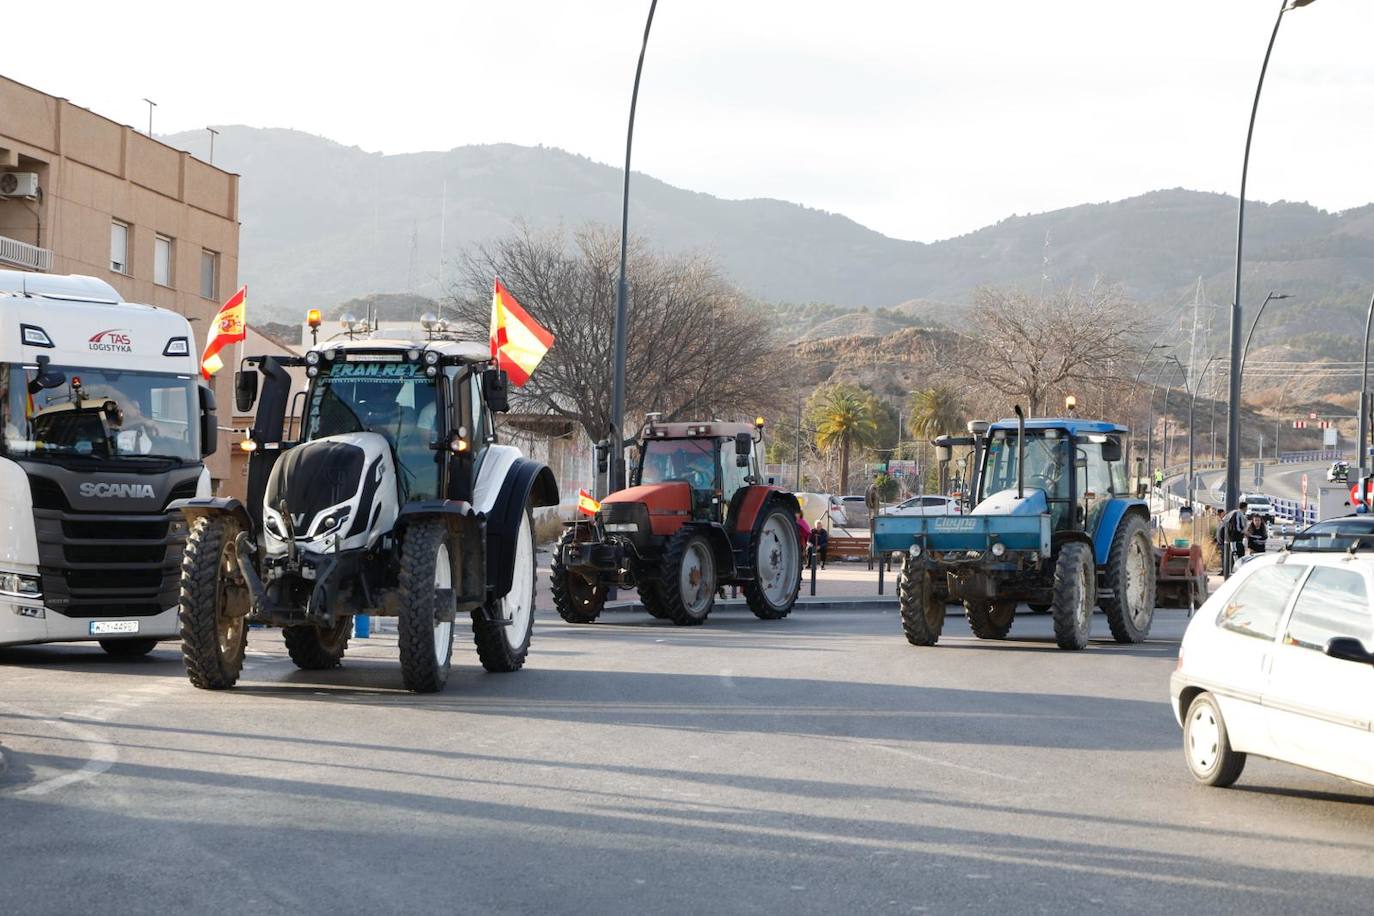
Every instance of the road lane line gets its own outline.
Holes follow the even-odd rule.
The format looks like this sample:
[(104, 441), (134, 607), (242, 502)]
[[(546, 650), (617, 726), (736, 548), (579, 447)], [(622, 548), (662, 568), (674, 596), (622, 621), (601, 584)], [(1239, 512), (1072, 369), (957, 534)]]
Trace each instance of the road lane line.
[(109, 770), (118, 759), (118, 751), (113, 743), (74, 723), (44, 715), (37, 712), (8, 704), (0, 703), (1, 708), (34, 721), (45, 722), (65, 731), (74, 738), (90, 748), (90, 756), (79, 770), (59, 775), (19, 790), (13, 794), (24, 796), (41, 796), (73, 784), (90, 780)]
[(1018, 777), (931, 757), (911, 751), (884, 745), (870, 743), (865, 746), (929, 764), (939, 766), (956, 769), (975, 774), (997, 779), (1020, 783), (1026, 781)]

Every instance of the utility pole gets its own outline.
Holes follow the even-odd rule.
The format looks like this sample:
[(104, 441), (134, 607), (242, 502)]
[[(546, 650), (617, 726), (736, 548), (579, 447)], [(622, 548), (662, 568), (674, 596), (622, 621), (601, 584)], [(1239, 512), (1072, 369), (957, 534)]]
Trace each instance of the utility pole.
[(152, 137), (153, 133), (152, 127), (153, 121), (153, 109), (157, 107), (157, 103), (145, 97), (143, 101), (147, 103), (149, 107), (148, 112), (148, 123), (147, 136)]
[(205, 127), (210, 136), (209, 147), (209, 164), (213, 165), (214, 161), (214, 155), (215, 137), (218, 135), (219, 131), (211, 127)]
[(801, 471), (802, 455), (801, 448), (802, 418), (803, 398), (798, 394), (797, 425), (795, 441), (796, 485), (797, 490), (801, 490)]

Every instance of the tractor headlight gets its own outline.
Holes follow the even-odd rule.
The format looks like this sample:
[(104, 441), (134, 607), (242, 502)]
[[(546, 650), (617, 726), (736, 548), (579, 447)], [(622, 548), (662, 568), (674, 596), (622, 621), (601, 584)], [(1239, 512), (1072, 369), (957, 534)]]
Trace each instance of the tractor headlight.
[(908, 553), (911, 558), (916, 559), (920, 558), (923, 552), (923, 548), (921, 544), (917, 543), (912, 545), (908, 550)]
[(1006, 553), (1006, 548), (1004, 544), (999, 542), (992, 544), (990, 549), (993, 556), (998, 558), (1003, 557)]
[(424, 370), (426, 377), (431, 378), (436, 377), (437, 373), (437, 368), (433, 365), (427, 365)]
[(423, 360), (426, 366), (433, 366), (437, 365), (440, 359), (440, 353), (435, 350), (428, 350), (424, 352)]
[(638, 523), (633, 522), (623, 522), (619, 523), (608, 523), (603, 526), (607, 533), (637, 533), (639, 529)]
[(407, 350), (406, 357), (407, 361), (412, 362), (417, 362), (420, 358), (420, 350), (415, 348)]
[(38, 600), (42, 598), (41, 580), (38, 576), (4, 572), (0, 572), (0, 592), (6, 595), (28, 599)]
[(306, 373), (309, 378), (313, 378), (317, 376), (319, 371), (318, 365), (309, 365), (306, 370)]
[(307, 366), (317, 366), (320, 361), (320, 351), (312, 350), (306, 354), (305, 359)]

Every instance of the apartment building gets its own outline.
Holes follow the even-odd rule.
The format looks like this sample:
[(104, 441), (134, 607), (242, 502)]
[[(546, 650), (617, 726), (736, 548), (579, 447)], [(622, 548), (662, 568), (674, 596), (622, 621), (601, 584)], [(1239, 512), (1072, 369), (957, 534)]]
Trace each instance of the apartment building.
[[(95, 276), (113, 285), (126, 300), (172, 309), (188, 317), (201, 347), (212, 315), (238, 287), (238, 177), (87, 109), (0, 76), (0, 268)], [(220, 450), (206, 462), (219, 489), (231, 478), (228, 437), (223, 436)], [(215, 388), (224, 421), (232, 409), (232, 372), (227, 369), (216, 377)]]

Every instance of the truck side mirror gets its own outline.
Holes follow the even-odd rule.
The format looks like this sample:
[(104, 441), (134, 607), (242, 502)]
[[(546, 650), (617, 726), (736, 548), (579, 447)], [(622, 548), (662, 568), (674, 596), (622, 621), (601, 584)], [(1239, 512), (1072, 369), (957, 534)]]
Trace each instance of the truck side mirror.
[[(217, 438), (218, 434), (217, 419), (217, 403), (213, 390), (208, 386), (199, 384), (200, 406), (200, 425), (201, 439), (200, 452), (202, 457), (209, 456), (217, 450)], [(252, 386), (256, 389), (256, 377)]]
[(39, 354), (36, 358), (38, 369), (37, 376), (29, 386), (29, 394), (35, 394), (39, 390), (56, 388), (66, 383), (66, 375), (60, 370), (50, 367), (50, 358), (44, 354)]
[(735, 437), (735, 445), (736, 461), (737, 467), (744, 468), (749, 467), (749, 457), (752, 445), (753, 438), (751, 434), (747, 433), (738, 433)]
[(489, 409), (496, 413), (505, 413), (510, 411), (509, 394), (509, 381), (507, 373), (503, 370), (490, 368), (483, 371), (481, 380), (483, 397)]
[(251, 411), (257, 398), (258, 392), (258, 373), (256, 369), (248, 371), (237, 370), (234, 377), (236, 407), (240, 413), (247, 413)]

